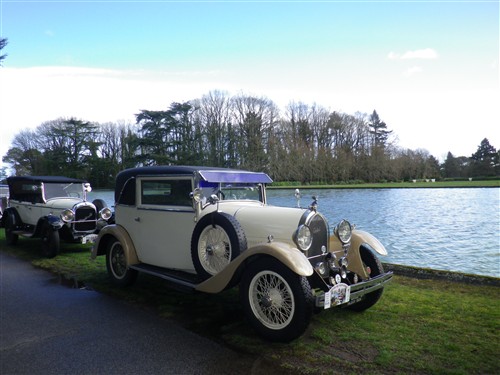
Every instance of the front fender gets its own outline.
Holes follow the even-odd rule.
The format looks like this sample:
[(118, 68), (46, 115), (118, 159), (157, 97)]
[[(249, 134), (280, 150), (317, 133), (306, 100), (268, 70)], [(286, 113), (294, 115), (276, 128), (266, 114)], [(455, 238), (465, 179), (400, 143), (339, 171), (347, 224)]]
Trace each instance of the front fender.
[(223, 290), (229, 283), (236, 272), (246, 260), (253, 256), (264, 255), (274, 257), (297, 274), (301, 276), (309, 276), (313, 274), (313, 269), (309, 261), (301, 251), (287, 244), (279, 242), (273, 242), (271, 243), (265, 243), (257, 245), (244, 251), (220, 272), (216, 275), (197, 285), (195, 289), (202, 292), (213, 293), (217, 293)]
[(365, 244), (379, 254), (383, 256), (389, 255), (384, 246), (376, 237), (369, 233), (361, 230), (354, 230), (352, 233), (351, 247), (352, 246), (359, 249), (360, 246)]
[[(360, 247), (364, 245), (369, 248), (384, 256), (388, 254), (387, 251), (380, 241), (370, 233), (361, 230), (353, 229), (350, 246), (347, 257), (348, 263), (348, 270), (354, 272), (363, 278), (367, 278), (369, 277), (362, 262), (359, 251)], [(344, 255), (341, 242), (335, 235), (332, 235), (329, 240), (330, 252), (333, 252), (338, 258)]]
[(131, 238), (127, 231), (121, 226), (117, 224), (106, 225), (103, 229), (101, 229), (94, 245), (91, 251), (91, 259), (95, 259), (98, 255), (105, 255), (110, 242), (116, 239), (119, 240), (122, 246), (126, 257), (127, 265), (131, 265), (139, 263), (135, 247)]
[[(50, 214), (45, 218), (45, 219), (48, 224), (55, 230), (58, 230), (63, 227), (65, 223), (64, 223), (60, 217)], [(42, 221), (43, 223), (43, 219), (39, 219), (39, 225)]]

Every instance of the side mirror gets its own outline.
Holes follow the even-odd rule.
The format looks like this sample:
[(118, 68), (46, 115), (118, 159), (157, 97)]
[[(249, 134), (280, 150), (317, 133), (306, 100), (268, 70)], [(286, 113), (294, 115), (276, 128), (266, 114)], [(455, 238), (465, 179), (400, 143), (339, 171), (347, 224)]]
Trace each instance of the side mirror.
[(213, 194), (212, 194), (208, 200), (208, 203), (211, 204), (217, 204), (215, 203), (219, 202), (219, 197), (217, 195)]

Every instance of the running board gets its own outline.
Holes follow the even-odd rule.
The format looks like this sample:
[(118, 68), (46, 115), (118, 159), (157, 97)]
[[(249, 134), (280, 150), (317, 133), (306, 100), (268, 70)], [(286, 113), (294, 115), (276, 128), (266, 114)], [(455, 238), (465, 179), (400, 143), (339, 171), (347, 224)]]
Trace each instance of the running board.
[(130, 268), (144, 273), (159, 277), (173, 284), (173, 286), (182, 291), (189, 291), (194, 292), (197, 285), (204, 281), (200, 279), (198, 275), (193, 274), (177, 270), (167, 269), (164, 268), (146, 264), (137, 264), (135, 265), (131, 265)]
[(17, 235), (21, 235), (21, 236), (29, 238), (33, 237), (35, 233), (30, 231), (17, 230), (13, 230), (12, 233), (13, 234)]

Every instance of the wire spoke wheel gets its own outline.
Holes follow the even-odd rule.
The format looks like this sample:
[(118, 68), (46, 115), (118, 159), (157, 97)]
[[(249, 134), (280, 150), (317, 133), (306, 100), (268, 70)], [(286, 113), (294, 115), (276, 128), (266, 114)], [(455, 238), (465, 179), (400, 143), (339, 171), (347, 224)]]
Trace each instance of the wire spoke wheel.
[(293, 317), (295, 307), (295, 303), (292, 291), (289, 285), (283, 277), (276, 273), (271, 271), (262, 271), (255, 276), (250, 284), (249, 295), (250, 293), (250, 305), (253, 311), (260, 321), (267, 327), (271, 329), (279, 329), (288, 325)]
[(125, 276), (127, 268), (125, 256), (122, 245), (118, 242), (115, 242), (112, 247), (110, 251), (110, 267), (114, 276), (119, 279), (121, 279)]
[(214, 212), (203, 217), (197, 224), (194, 229), (191, 241), (191, 255), (194, 267), (200, 279), (205, 280), (215, 275), (221, 271), (243, 251), (247, 248), (247, 242), (244, 232), (239, 223), (234, 217), (226, 213)]
[(198, 255), (204, 269), (208, 273), (213, 275), (221, 271), (224, 267), (228, 265), (231, 259), (232, 251), (231, 242), (227, 233), (221, 226), (217, 225), (213, 226), (208, 226), (201, 232), (198, 244)]
[(247, 319), (257, 332), (266, 339), (279, 342), (288, 342), (300, 336), (308, 326), (312, 315), (314, 299), (312, 293), (311, 287), (306, 277), (297, 274), (275, 258), (263, 257), (251, 262), (244, 272), (240, 286), (240, 296)]
[(137, 277), (138, 271), (129, 268), (125, 251), (122, 245), (119, 240), (115, 240), (110, 242), (107, 249), (106, 258), (106, 265), (109, 277), (110, 277), (113, 283), (119, 286), (128, 286), (134, 283)]

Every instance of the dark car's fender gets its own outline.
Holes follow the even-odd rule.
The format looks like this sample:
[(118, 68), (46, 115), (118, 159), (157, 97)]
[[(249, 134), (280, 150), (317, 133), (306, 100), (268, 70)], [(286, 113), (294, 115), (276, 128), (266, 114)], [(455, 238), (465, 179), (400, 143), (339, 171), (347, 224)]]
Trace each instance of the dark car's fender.
[(9, 215), (12, 217), (14, 226), (17, 227), (23, 224), (20, 218), (19, 214), (15, 208), (9, 207), (3, 213), (2, 220), (4, 225), (7, 217)]
[(49, 215), (39, 220), (39, 223), (44, 220), (45, 221), (55, 230), (58, 230), (63, 227), (64, 223), (65, 224), (60, 217), (50, 214)]

